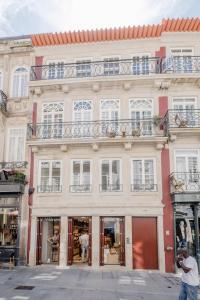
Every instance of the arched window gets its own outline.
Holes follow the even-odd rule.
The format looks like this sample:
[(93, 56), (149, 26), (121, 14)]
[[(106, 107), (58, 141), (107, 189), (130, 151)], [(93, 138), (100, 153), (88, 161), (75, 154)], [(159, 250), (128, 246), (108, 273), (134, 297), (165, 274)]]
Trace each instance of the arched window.
[(12, 93), (12, 97), (24, 97), (28, 96), (28, 71), (26, 68), (22, 67), (19, 67), (14, 71), (13, 76)]
[(117, 120), (119, 117), (119, 100), (102, 100), (101, 103), (101, 120)]
[(144, 135), (151, 135), (152, 133), (152, 121), (153, 107), (152, 100), (142, 99), (133, 99), (135, 100), (130, 100), (130, 116), (132, 124), (132, 129), (137, 133), (135, 134)]

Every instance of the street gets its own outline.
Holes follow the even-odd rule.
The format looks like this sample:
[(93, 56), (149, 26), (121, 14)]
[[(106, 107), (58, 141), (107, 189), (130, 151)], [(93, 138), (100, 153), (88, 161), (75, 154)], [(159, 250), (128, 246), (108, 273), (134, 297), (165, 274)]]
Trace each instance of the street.
[(158, 272), (142, 271), (128, 271), (118, 268), (94, 270), (88, 268), (82, 268), (74, 267), (62, 269), (58, 267), (46, 265), (32, 268), (28, 267), (18, 267), (13, 270), (3, 269), (0, 270), (0, 300), (18, 299), (19, 300), (46, 300), (44, 299), (53, 300), (79, 300), (135, 300), (144, 299), (148, 300), (167, 299), (173, 300), (178, 299), (180, 277), (173, 274), (163, 274)]

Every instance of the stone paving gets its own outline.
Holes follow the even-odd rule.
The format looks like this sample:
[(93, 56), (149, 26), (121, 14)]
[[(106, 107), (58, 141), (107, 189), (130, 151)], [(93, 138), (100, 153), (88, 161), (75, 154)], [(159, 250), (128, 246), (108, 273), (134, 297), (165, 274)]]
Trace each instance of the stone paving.
[[(62, 269), (57, 266), (40, 266), (32, 268), (28, 267), (19, 267), (12, 270), (0, 269), (0, 300), (8, 300), (12, 299), (21, 300), (78, 300), (139, 300), (143, 299), (154, 300), (167, 299), (174, 300), (178, 298), (180, 278), (173, 274), (163, 274), (158, 272), (142, 271), (127, 271), (122, 268), (102, 268), (99, 270), (93, 270), (87, 267), (74, 267)], [(30, 290), (24, 290), (29, 287), (33, 289)], [(20, 286), (24, 289), (15, 289)]]

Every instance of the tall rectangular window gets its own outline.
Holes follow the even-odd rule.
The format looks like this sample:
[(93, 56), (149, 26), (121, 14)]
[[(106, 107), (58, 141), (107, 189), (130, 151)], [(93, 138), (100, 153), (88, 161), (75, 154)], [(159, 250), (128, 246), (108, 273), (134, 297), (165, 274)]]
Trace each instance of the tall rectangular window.
[(133, 75), (148, 75), (149, 73), (149, 57), (148, 55), (145, 55), (141, 56), (134, 56), (133, 59)]
[(76, 76), (79, 77), (90, 77), (91, 75), (91, 60), (78, 60), (76, 63)]
[(24, 161), (25, 157), (25, 135), (26, 131), (25, 128), (13, 128), (9, 130), (9, 136), (8, 155), (8, 161)]
[(132, 191), (154, 191), (156, 190), (155, 177), (155, 164), (153, 159), (136, 159), (132, 160)]
[(198, 126), (199, 128), (199, 121), (195, 111), (196, 105), (196, 99), (191, 97), (185, 98), (173, 98), (173, 106), (174, 112), (172, 116), (173, 118), (174, 119), (170, 120), (170, 123), (174, 124), (175, 127), (193, 127)]
[(77, 100), (73, 102), (73, 118), (74, 122), (73, 133), (74, 137), (90, 137), (92, 132), (92, 123), (91, 125), (92, 117), (92, 101), (90, 100)]
[(38, 192), (61, 192), (61, 162), (59, 161), (50, 160), (48, 161), (40, 161), (40, 175), (38, 187)]
[(173, 48), (175, 49), (171, 49), (171, 59), (169, 60), (169, 64), (171, 64), (174, 72), (176, 72), (191, 73), (193, 70), (193, 58), (192, 60), (193, 50), (190, 48)]
[(104, 75), (118, 75), (120, 70), (119, 59), (118, 57), (114, 57), (110, 58), (105, 58), (104, 61)]
[(90, 192), (91, 190), (91, 161), (89, 160), (73, 160), (72, 163), (72, 184), (70, 187), (70, 191), (73, 192)]
[(52, 103), (44, 103), (43, 106), (42, 112), (43, 132), (43, 138), (58, 138), (62, 137), (63, 129), (63, 121), (64, 107), (64, 103), (60, 102), (54, 102)]
[(50, 62), (48, 66), (48, 79), (60, 79), (64, 78), (64, 62)]
[(110, 191), (122, 191), (121, 179), (120, 172), (120, 160), (112, 159), (108, 159), (110, 160), (102, 160), (101, 165), (101, 191), (105, 192)]

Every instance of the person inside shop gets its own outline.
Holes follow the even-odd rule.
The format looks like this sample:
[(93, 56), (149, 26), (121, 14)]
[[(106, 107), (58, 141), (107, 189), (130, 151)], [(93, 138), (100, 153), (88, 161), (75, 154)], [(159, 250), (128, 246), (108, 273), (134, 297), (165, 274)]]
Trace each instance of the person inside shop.
[(183, 220), (181, 220), (177, 227), (177, 239), (178, 247), (182, 248), (187, 246), (187, 226), (185, 221)]
[(79, 242), (81, 246), (81, 254), (82, 262), (86, 262), (88, 259), (88, 254), (89, 240), (89, 236), (87, 232), (88, 231), (82, 231), (82, 232), (79, 238)]
[(59, 245), (59, 241), (60, 237), (59, 235), (59, 231), (56, 229), (54, 232), (53, 236), (48, 239), (48, 241), (52, 244), (50, 245), (55, 245), (53, 246), (58, 245)]
[(182, 272), (181, 284), (181, 288), (179, 296), (179, 300), (185, 300), (189, 299), (193, 300), (197, 300), (197, 292), (199, 287), (199, 283), (198, 268), (197, 263), (194, 257), (190, 256), (187, 249), (185, 248), (181, 248), (183, 249), (178, 250), (177, 257), (176, 262), (177, 260), (177, 267), (182, 269), (183, 273)]

